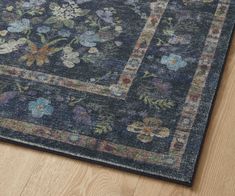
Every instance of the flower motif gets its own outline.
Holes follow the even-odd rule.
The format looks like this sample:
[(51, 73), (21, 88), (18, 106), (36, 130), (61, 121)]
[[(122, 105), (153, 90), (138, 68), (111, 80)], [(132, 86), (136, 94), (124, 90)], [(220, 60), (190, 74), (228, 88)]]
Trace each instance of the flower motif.
[(154, 78), (152, 81), (155, 87), (158, 92), (159, 94), (159, 92), (165, 95), (169, 95), (170, 91), (172, 87), (172, 85), (170, 83), (166, 82), (165, 82), (162, 80), (158, 78)]
[(18, 50), (19, 47), (24, 45), (25, 43), (26, 45), (27, 39), (25, 38), (19, 38), (21, 39), (15, 40), (14, 39), (7, 41), (9, 42), (4, 42), (4, 43), (0, 45), (0, 54), (7, 54), (12, 52)]
[(38, 7), (44, 4), (45, 2), (46, 4), (46, 0), (31, 0), (28, 2), (24, 2), (23, 5), (24, 8), (29, 8), (27, 9), (31, 8)]
[(61, 58), (65, 66), (69, 68), (73, 68), (75, 65), (76, 64), (80, 63), (79, 52), (73, 52), (73, 48), (69, 47), (65, 47), (63, 50), (63, 56)]
[(40, 33), (46, 33), (50, 32), (50, 27), (46, 26), (41, 26), (37, 28), (37, 32)]
[(131, 77), (129, 76), (124, 76), (122, 79), (122, 84), (127, 85), (129, 85), (132, 81)]
[(171, 53), (169, 56), (163, 56), (161, 59), (161, 63), (165, 65), (166, 65), (169, 70), (177, 71), (177, 70), (186, 66), (187, 64), (188, 63), (184, 61), (181, 56), (177, 55)]
[(18, 92), (14, 91), (6, 91), (8, 92), (4, 92), (4, 93), (0, 95), (0, 105), (2, 105), (6, 104), (11, 100), (15, 98), (17, 96)]
[(40, 118), (44, 116), (45, 115), (51, 115), (53, 113), (54, 109), (50, 104), (51, 102), (48, 100), (44, 98), (39, 98), (35, 101), (30, 101), (28, 105), (28, 109), (31, 111), (33, 117), (36, 118)]
[(5, 37), (8, 33), (8, 31), (6, 30), (1, 30), (0, 32), (0, 36)]
[(76, 106), (73, 111), (74, 114), (73, 119), (78, 123), (87, 124), (85, 125), (90, 125), (91, 123), (91, 119), (90, 115), (89, 115), (84, 107), (80, 106)]
[(54, 48), (49, 48), (49, 46), (47, 44), (42, 47), (43, 48), (38, 48), (35, 44), (31, 43), (30, 46), (30, 51), (25, 55), (20, 58), (22, 61), (26, 61), (27, 66), (32, 66), (35, 61), (38, 66), (42, 66), (44, 64), (49, 62), (48, 56), (52, 55), (54, 52)]
[(7, 6), (6, 9), (8, 12), (12, 12), (14, 9), (15, 8), (11, 5), (9, 6)]
[(73, 142), (74, 142), (78, 141), (80, 137), (78, 136), (80, 135), (73, 133), (75, 134), (71, 134), (69, 137), (69, 140)]
[(80, 40), (80, 44), (86, 47), (94, 47), (96, 46), (96, 42), (100, 42), (101, 41), (99, 36), (93, 31), (87, 31), (81, 35), (79, 39)]
[(173, 36), (168, 40), (168, 43), (173, 44), (189, 44), (191, 40), (191, 35), (183, 35), (179, 36), (175, 35), (171, 35)]
[(88, 53), (92, 54), (96, 54), (99, 53), (98, 49), (95, 47), (93, 47), (89, 49), (88, 52)]
[(160, 119), (152, 117), (147, 117), (145, 118), (144, 118), (143, 122), (139, 121), (137, 121), (129, 125), (128, 125), (127, 129), (129, 132), (138, 133), (137, 138), (139, 140), (144, 143), (148, 143), (152, 141), (154, 137), (164, 138), (169, 136), (170, 131), (168, 128), (164, 127), (162, 127), (162, 122)]
[(97, 10), (96, 12), (97, 16), (99, 16), (103, 21), (107, 23), (114, 24), (113, 17), (113, 15), (112, 10)]
[(27, 14), (31, 15), (32, 16), (41, 15), (43, 14), (45, 10), (45, 6), (41, 6), (46, 3), (46, 0), (30, 0), (26, 2), (22, 2), (23, 4), (22, 3), (22, 8), (24, 8), (24, 11), (28, 13)]
[(73, 19), (74, 19), (77, 17), (86, 15), (89, 11), (89, 10), (82, 9), (72, 0), (67, 0), (65, 5), (63, 3), (61, 7), (59, 4), (55, 3), (54, 2), (50, 4), (50, 8), (52, 11), (53, 16), (49, 18), (46, 22), (48, 24), (56, 23), (58, 24), (62, 23), (63, 24), (67, 27), (69, 28), (73, 28), (74, 27), (74, 23)]
[(25, 18), (21, 19), (23, 20), (18, 20), (12, 23), (10, 23), (8, 28), (7, 29), (9, 32), (18, 33), (26, 31), (30, 29), (30, 20)]
[(70, 31), (65, 29), (60, 29), (62, 30), (58, 31), (58, 35), (59, 35), (63, 37), (70, 37), (71, 33)]
[(113, 95), (121, 97), (125, 92), (125, 90), (118, 85), (114, 85), (116, 84), (112, 85), (109, 87), (109, 89)]

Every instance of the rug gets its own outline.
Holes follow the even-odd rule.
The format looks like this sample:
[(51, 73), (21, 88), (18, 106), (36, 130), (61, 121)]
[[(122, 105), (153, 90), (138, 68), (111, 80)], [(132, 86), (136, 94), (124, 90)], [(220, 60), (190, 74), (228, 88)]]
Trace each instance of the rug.
[(84, 160), (88, 160), (145, 175), (191, 185), (208, 121), (214, 97), (218, 86), (235, 20), (235, 0), (229, 0), (41, 0), (0, 0), (0, 139), (6, 140)]

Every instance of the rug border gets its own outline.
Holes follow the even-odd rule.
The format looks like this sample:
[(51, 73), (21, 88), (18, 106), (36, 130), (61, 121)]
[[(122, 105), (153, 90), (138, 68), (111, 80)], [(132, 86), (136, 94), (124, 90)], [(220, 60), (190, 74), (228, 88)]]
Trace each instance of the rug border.
[(206, 140), (208, 129), (211, 122), (212, 117), (219, 91), (220, 90), (223, 78), (227, 60), (229, 55), (228, 55), (230, 51), (231, 47), (231, 42), (232, 44), (233, 39), (235, 39), (235, 24), (234, 24), (231, 32), (230, 32), (226, 34), (230, 34), (230, 37), (228, 42), (226, 45), (228, 46), (226, 50), (225, 48), (226, 51), (222, 66), (218, 80), (214, 95), (212, 99), (212, 103), (209, 112), (206, 127), (202, 137), (203, 138), (202, 140), (198, 154), (195, 165), (191, 183), (190, 185), (191, 187), (194, 183), (196, 178), (196, 174), (200, 163), (200, 160), (202, 155), (202, 151), (206, 142), (205, 142)]

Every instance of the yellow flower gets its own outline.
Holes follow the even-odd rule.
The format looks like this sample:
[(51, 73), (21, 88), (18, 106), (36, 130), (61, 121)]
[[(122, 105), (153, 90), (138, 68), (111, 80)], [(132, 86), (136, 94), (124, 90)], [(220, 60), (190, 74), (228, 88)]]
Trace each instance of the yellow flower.
[(142, 142), (145, 143), (151, 142), (155, 135), (155, 137), (164, 138), (169, 136), (170, 131), (168, 128), (164, 127), (162, 127), (162, 122), (160, 119), (152, 117), (151, 117), (143, 119), (143, 122), (139, 121), (137, 121), (129, 125), (128, 124), (127, 130), (130, 132), (138, 133), (137, 138), (138, 139)]
[(0, 31), (0, 36), (4, 37), (5, 36), (7, 35), (8, 31), (7, 30), (4, 30)]
[(14, 8), (13, 6), (9, 6), (5, 8), (7, 9), (6, 10), (10, 12), (12, 12)]
[(53, 48), (49, 48), (49, 46), (47, 44), (42, 47), (43, 48), (38, 48), (35, 44), (31, 43), (30, 46), (30, 52), (25, 55), (21, 57), (21, 60), (26, 61), (27, 66), (32, 66), (35, 61), (38, 66), (42, 66), (44, 64), (49, 62), (48, 56), (52, 55), (54, 53), (55, 49)]
[(99, 52), (97, 48), (95, 47), (91, 47), (88, 52), (91, 54), (97, 54)]

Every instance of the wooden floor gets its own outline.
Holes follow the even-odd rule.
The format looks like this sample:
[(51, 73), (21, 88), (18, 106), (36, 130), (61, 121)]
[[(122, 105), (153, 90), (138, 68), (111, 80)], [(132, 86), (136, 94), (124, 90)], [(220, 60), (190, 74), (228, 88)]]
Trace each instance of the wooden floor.
[(41, 152), (1, 142), (0, 143), (0, 196), (16, 196), (20, 195), (25, 196), (189, 196), (193, 195), (208, 196), (235, 196), (235, 36), (234, 36), (222, 81), (217, 98), (209, 128), (207, 134), (195, 182), (193, 187), (189, 188), (175, 184), (149, 178), (113, 169), (103, 167), (98, 165), (66, 158), (48, 153)]

